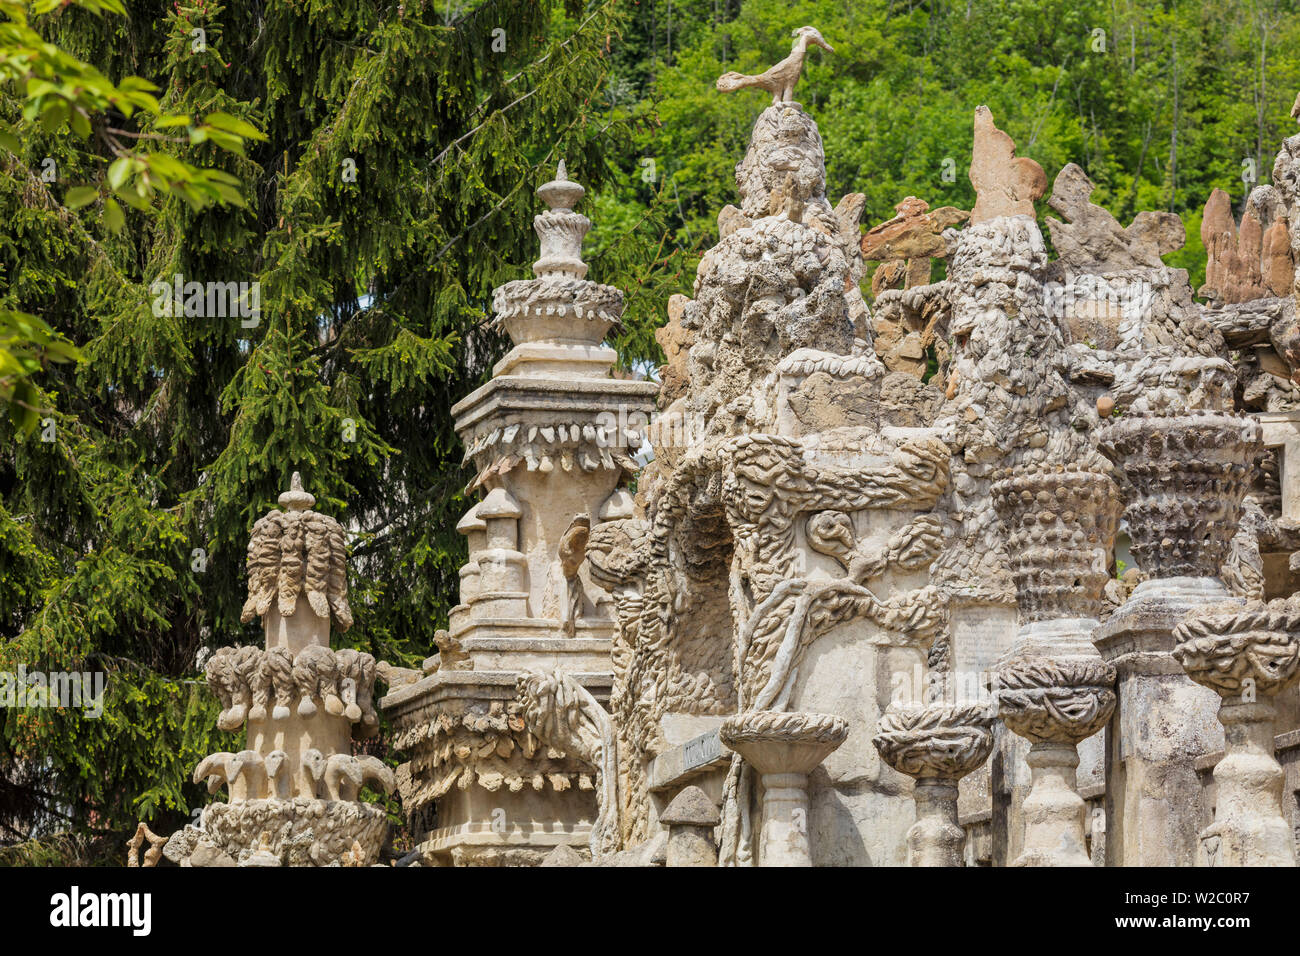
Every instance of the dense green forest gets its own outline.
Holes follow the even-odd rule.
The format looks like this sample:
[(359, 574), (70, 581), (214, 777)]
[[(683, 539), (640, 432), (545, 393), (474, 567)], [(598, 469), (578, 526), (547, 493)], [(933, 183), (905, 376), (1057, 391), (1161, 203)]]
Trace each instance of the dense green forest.
[[(659, 359), (653, 337), (669, 293), (689, 290), (697, 255), (716, 240), (716, 212), (734, 198), (733, 172), (764, 96), (716, 93), (712, 81), (728, 69), (757, 73), (789, 52), (791, 29), (815, 24), (836, 49), (811, 55), (797, 94), (822, 129), (831, 193), (865, 192), (867, 225), (886, 219), (904, 195), (970, 208), (971, 113), (981, 102), (1050, 176), (1074, 160), (1099, 184), (1095, 199), (1125, 222), (1142, 209), (1172, 209), (1188, 224), (1188, 246), (1168, 259), (1201, 280), (1200, 209), (1215, 186), (1241, 203), (1251, 184), (1267, 179), (1300, 83), (1300, 13), (1293, 2), (1102, 0), (587, 0), (286, 0), (221, 4), (215, 0), (0, 0), (0, 391), (18, 412), (0, 419), (0, 669), (108, 672), (105, 713), (0, 708), (0, 862), (119, 861), (122, 842), (140, 818), (169, 833), (209, 798), (188, 776), (200, 756), (236, 743), (215, 728), (216, 705), (200, 678), (203, 649), (260, 639), (239, 617), (247, 532), (298, 469), (321, 505), (354, 529), (350, 582), (357, 624), (346, 640), (389, 661), (410, 664), (427, 654), (453, 600), (464, 547), (453, 527), (469, 503), (449, 406), (485, 379), (505, 343), (485, 325), (491, 288), (524, 274), (536, 255), (534, 191), (561, 158), (589, 190), (591, 276), (629, 291), (626, 327), (616, 342), (629, 368)], [(260, 284), (257, 321), (159, 314), (151, 285), (175, 276)]]

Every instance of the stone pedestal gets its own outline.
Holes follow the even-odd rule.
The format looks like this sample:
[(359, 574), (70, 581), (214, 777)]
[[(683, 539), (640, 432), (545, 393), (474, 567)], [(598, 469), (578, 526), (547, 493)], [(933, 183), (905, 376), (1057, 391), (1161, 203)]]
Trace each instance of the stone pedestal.
[(915, 778), (916, 821), (907, 832), (909, 866), (963, 866), (965, 834), (958, 817), (958, 780), (984, 763), (992, 748), (993, 711), (981, 705), (935, 705), (892, 707), (880, 720), (880, 731), (873, 739), (874, 746), (893, 768)]
[(1215, 718), (1218, 702), (1214, 693), (1191, 682), (1173, 655), (1175, 626), (1198, 608), (1232, 600), (1220, 581), (1214, 578), (1169, 578), (1143, 581), (1130, 598), (1094, 635), (1096, 647), (1117, 672), (1117, 706), (1106, 731), (1106, 860), (1113, 866), (1190, 866), (1194, 862), (1204, 794), (1194, 763), (1200, 755), (1223, 749), (1223, 730)]
[(1225, 754), (1214, 770), (1217, 798), (1213, 823), (1200, 834), (1196, 857), (1197, 866), (1296, 866), (1295, 837), (1282, 809), (1284, 773), (1274, 754), (1274, 696), (1300, 680), (1300, 601), (1279, 600), (1238, 611), (1193, 617), (1175, 629), (1178, 645), (1173, 654), (1192, 679), (1216, 691), (1222, 700), (1218, 715), (1225, 731)]
[(813, 866), (808, 834), (808, 775), (848, 737), (848, 723), (834, 715), (758, 711), (740, 714), (726, 720), (720, 730), (721, 741), (737, 753), (759, 774), (762, 794), (761, 827), (758, 866)]

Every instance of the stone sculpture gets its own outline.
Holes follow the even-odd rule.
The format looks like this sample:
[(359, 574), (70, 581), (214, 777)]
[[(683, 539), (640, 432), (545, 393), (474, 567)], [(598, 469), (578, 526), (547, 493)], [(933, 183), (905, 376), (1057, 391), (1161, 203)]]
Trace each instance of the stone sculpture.
[(814, 44), (830, 52), (835, 52), (818, 30), (808, 25), (792, 31), (792, 35), (796, 38), (790, 55), (761, 74), (752, 76), (729, 71), (717, 80), (717, 89), (723, 93), (748, 88), (759, 88), (771, 93), (775, 104), (791, 102), (793, 90), (800, 77), (809, 44)]
[(437, 813), (437, 829), (418, 834), (425, 863), (464, 865), (538, 864), (559, 844), (602, 857), (621, 846), (618, 753), (605, 705), (611, 693), (611, 657), (618, 657), (611, 599), (599, 589), (591, 549), (603, 526), (630, 518), (634, 505), (621, 484), (634, 472), (657, 385), (610, 376), (618, 355), (601, 342), (620, 323), (623, 292), (587, 279), (580, 246), (592, 223), (574, 209), (585, 192), (560, 163), (554, 178), (537, 189), (548, 208), (533, 219), (542, 250), (531, 279), (512, 280), (494, 291), (494, 319), (515, 343), (488, 383), (452, 408), (475, 476), (470, 488), (484, 493), (456, 528), (469, 539), (469, 559), (462, 571), (460, 600), (420, 678), (397, 686), (381, 703), (395, 726), (395, 746), (411, 754), (404, 803), (409, 814)]
[[(243, 620), (262, 616), (266, 647), (220, 647), (206, 663), (206, 675), (223, 708), (217, 724), (227, 730), (247, 725), (247, 749), (208, 755), (194, 769), (194, 783), (206, 781), (209, 793), (227, 787), (228, 801), (207, 806), (177, 862), (200, 866), (225, 857), (242, 866), (337, 865), (348, 851), (367, 863), (376, 862), (387, 831), (386, 812), (381, 804), (359, 802), (360, 789), (368, 784), (384, 795), (394, 789), (393, 773), (374, 758), (352, 756), (352, 736), (370, 737), (379, 727), (372, 699), (377, 665), (371, 655), (351, 649), (330, 650), (331, 627), (345, 632), (353, 622), (347, 599), (346, 538), (337, 520), (312, 510), (315, 502), (294, 472), (290, 490), (279, 496), (280, 505), (255, 523), (248, 548), (249, 593)], [(203, 844), (211, 848), (202, 858), (195, 855)]]
[[(622, 292), (589, 280), (580, 247), (591, 223), (575, 209), (584, 192), (561, 167), (538, 191), (548, 208), (533, 221), (542, 247), (533, 275), (494, 290), (494, 319), (513, 341), (490, 382), (454, 407), (478, 499), (456, 527), (469, 543), (458, 604), (420, 672), (391, 668), (316, 641), (224, 650), (208, 663), (225, 727), (279, 720), (376, 722), (369, 691), (378, 670), (391, 686), (382, 703), (407, 760), (395, 776), (425, 864), (634, 866), (1295, 864), (1281, 782), (1300, 766), (1284, 733), (1300, 722), (1295, 592), (1300, 586), (1300, 412), (1291, 380), (1300, 352), (1291, 288), (1300, 234), (1300, 135), (1289, 139), (1238, 227), (1222, 194), (1211, 196), (1204, 225), (1212, 262), (1199, 303), (1184, 271), (1164, 262), (1187, 238), (1176, 215), (1144, 210), (1125, 226), (1098, 203), (1085, 170), (1069, 163), (1054, 176), (1044, 238), (1035, 210), (1049, 179), (981, 107), (974, 111), (971, 213), (906, 197), (891, 219), (862, 234), (863, 191), (829, 200), (823, 144), (815, 119), (791, 98), (810, 44), (831, 48), (814, 28), (802, 27), (790, 58), (758, 76), (723, 75), (719, 91), (756, 87), (773, 93), (736, 168), (737, 200), (719, 211), (717, 242), (702, 254), (690, 293), (667, 302), (659, 385), (610, 377), (616, 355), (601, 343), (620, 320)], [(325, 742), (302, 751), (250, 742), (249, 750), (211, 756), (201, 770), (240, 805), (353, 797), (363, 785), (389, 786), (385, 767)], [(282, 605), (343, 624), (341, 540), (327, 522), (285, 514), (266, 523), (265, 546), (250, 554), (250, 608), (275, 618)], [(221, 863), (218, 832), (173, 839), (174, 853)], [(869, 303), (861, 290), (868, 262), (878, 262)], [(247, 864), (259, 829), (230, 856)]]

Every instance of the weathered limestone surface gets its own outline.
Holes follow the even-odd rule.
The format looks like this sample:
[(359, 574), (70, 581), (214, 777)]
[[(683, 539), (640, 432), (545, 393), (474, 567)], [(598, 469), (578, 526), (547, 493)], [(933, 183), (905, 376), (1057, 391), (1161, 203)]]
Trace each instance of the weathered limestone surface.
[(1196, 861), (1198, 866), (1296, 866), (1295, 836), (1283, 810), (1284, 772), (1274, 756), (1274, 697), (1300, 678), (1300, 603), (1289, 598), (1226, 613), (1208, 613), (1185, 620), (1174, 632), (1179, 645), (1173, 653), (1192, 679), (1216, 691), (1223, 700), (1218, 714), (1225, 731), (1225, 756), (1213, 769), (1217, 795), (1214, 822), (1200, 834)]

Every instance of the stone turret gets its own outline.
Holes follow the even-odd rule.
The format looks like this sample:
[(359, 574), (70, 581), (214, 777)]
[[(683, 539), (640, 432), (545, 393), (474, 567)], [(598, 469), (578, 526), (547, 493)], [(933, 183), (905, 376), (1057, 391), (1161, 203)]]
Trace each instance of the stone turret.
[[(461, 573), (461, 598), (438, 642), (439, 653), (425, 661), (425, 678), (394, 691), (381, 704), (394, 720), (397, 747), (410, 751), (413, 783), (404, 808), (416, 816), (436, 804), (439, 827), (421, 844), (427, 860), (440, 862), (537, 864), (558, 844), (603, 851), (617, 832), (612, 746), (600, 702), (608, 699), (611, 681), (612, 601), (589, 580), (587, 536), (605, 520), (629, 517), (633, 502), (621, 485), (634, 471), (657, 385), (610, 377), (618, 354), (602, 342), (619, 325), (625, 301), (621, 290), (589, 280), (580, 249), (592, 222), (574, 209), (586, 190), (568, 177), (562, 161), (554, 178), (536, 191), (548, 208), (533, 219), (541, 247), (530, 278), (507, 282), (493, 292), (494, 322), (508, 334), (514, 346), (494, 367), (494, 377), (451, 409), (475, 475), (469, 489), (484, 494), (456, 527), (469, 544), (469, 558)], [(557, 717), (560, 697), (569, 709)]]

